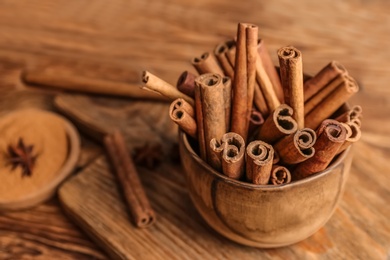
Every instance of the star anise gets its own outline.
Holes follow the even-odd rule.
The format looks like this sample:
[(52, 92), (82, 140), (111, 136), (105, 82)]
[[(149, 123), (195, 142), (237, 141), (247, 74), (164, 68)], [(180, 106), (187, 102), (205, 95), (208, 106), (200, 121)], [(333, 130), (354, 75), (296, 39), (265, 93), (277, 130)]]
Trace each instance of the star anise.
[(8, 148), (9, 161), (12, 165), (12, 170), (19, 166), (22, 168), (22, 177), (27, 176), (31, 176), (37, 156), (38, 155), (33, 155), (33, 145), (25, 145), (23, 139), (19, 138), (17, 146), (9, 145)]
[(148, 144), (143, 145), (145, 146), (135, 148), (134, 150), (134, 154), (133, 158), (134, 162), (138, 165), (143, 166), (149, 169), (153, 169), (160, 164), (160, 163), (162, 159), (162, 148), (160, 144), (156, 144), (152, 145)]

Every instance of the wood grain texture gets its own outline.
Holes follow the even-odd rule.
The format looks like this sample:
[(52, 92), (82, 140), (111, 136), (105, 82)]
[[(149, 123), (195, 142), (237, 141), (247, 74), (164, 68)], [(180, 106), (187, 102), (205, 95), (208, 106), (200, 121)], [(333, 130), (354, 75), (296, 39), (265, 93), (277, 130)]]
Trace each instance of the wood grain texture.
[[(71, 67), (80, 66), (96, 72), (99, 77), (110, 80), (126, 80), (131, 76), (126, 72), (149, 70), (173, 85), (183, 70), (194, 72), (189, 59), (206, 51), (212, 51), (215, 45), (234, 36), (237, 22), (246, 21), (259, 25), (259, 35), (266, 40), (273, 60), (276, 65), (276, 51), (280, 46), (292, 45), (301, 50), (304, 56), (303, 64), (305, 73), (313, 75), (332, 60), (337, 60), (346, 67), (351, 75), (356, 78), (361, 88), (360, 92), (352, 98), (351, 104), (360, 104), (364, 110), (362, 141), (355, 145), (355, 157), (344, 195), (334, 215), (326, 226), (310, 238), (292, 247), (270, 250), (258, 250), (238, 246), (227, 241), (207, 229), (194, 210), (174, 212), (166, 211), (177, 219), (184, 219), (184, 227), (193, 225), (207, 233), (188, 231), (192, 241), (202, 243), (210, 252), (214, 252), (206, 243), (213, 239), (225, 251), (216, 253), (215, 258), (241, 257), (254, 258), (319, 258), (326, 259), (335, 258), (386, 259), (390, 253), (390, 204), (390, 177), (389, 173), (390, 129), (390, 90), (387, 86), (389, 80), (390, 52), (386, 51), (390, 36), (389, 2), (381, 0), (317, 1), (302, 0), (296, 1), (262, 1), (250, 0), (246, 2), (220, 0), (210, 1), (169, 0), (148, 2), (138, 0), (86, 1), (44, 0), (20, 1), (5, 0), (0, 2), (0, 68), (1, 108), (29, 107), (34, 106), (52, 108), (52, 95), (28, 88), (19, 78), (23, 68), (35, 68), (50, 63), (61, 63)], [(37, 259), (102, 257), (98, 250), (65, 219), (55, 201), (30, 210), (1, 215), (0, 253), (4, 259), (29, 259), (32, 255), (21, 255), (20, 252), (33, 252)], [(69, 232), (79, 239), (65, 244), (58, 244), (57, 227), (64, 233)], [(178, 240), (174, 240), (195, 257), (209, 256), (197, 247), (188, 249)], [(40, 224), (29, 223), (26, 219), (34, 219), (38, 214)], [(92, 157), (97, 155), (94, 149), (87, 149)], [(162, 196), (175, 196), (166, 191)], [(81, 257), (79, 251), (89, 252)], [(91, 161), (87, 158), (80, 167)], [(190, 204), (188, 197), (184, 197), (186, 204)], [(28, 230), (35, 230), (32, 238)], [(162, 168), (170, 172), (170, 167)], [(90, 147), (97, 147), (92, 142)]]

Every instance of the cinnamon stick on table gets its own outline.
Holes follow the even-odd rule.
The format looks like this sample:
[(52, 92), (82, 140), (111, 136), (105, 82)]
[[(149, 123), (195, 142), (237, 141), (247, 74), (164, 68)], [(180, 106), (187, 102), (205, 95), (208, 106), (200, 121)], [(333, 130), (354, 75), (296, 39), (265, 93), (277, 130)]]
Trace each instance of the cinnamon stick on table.
[(118, 183), (124, 194), (125, 199), (129, 208), (130, 212), (137, 227), (144, 228), (149, 226), (155, 222), (155, 214), (149, 203), (135, 167), (123, 137), (119, 131), (115, 131), (115, 132), (104, 137), (104, 142), (109, 158), (112, 164), (117, 177)]
[(301, 179), (326, 169), (346, 139), (346, 130), (343, 125), (339, 121), (328, 119), (323, 121), (317, 131), (317, 140), (314, 146), (315, 152), (314, 156), (303, 162), (297, 165), (293, 172), (293, 179), (296, 180)]
[(246, 149), (246, 174), (247, 180), (256, 184), (264, 185), (268, 184), (270, 178), (272, 166), (273, 164), (274, 150), (272, 146), (262, 141), (254, 141), (249, 143)]
[(280, 65), (281, 81), (284, 92), (285, 103), (289, 105), (294, 109), (293, 117), (297, 122), (299, 130), (305, 127), (304, 108), (303, 80), (302, 61), (302, 56), (300, 51), (293, 47), (289, 46), (287, 47), (283, 47), (278, 50), (279, 63)]
[(265, 121), (258, 132), (257, 139), (264, 141), (268, 143), (272, 144), (280, 139), (285, 136), (292, 134), (296, 132), (298, 128), (296, 121), (292, 118), (293, 110), (291, 107), (285, 104), (283, 104), (276, 108), (273, 112)]
[(210, 142), (214, 137), (219, 141), (226, 132), (225, 111), (224, 88), (223, 79), (221, 75), (217, 74), (208, 73), (200, 76), (195, 79), (196, 88), (199, 89), (202, 106), (203, 124), (205, 145), (207, 158), (207, 162), (213, 166), (217, 167), (217, 165), (213, 165), (214, 160), (213, 156), (214, 156), (210, 148)]
[(286, 164), (296, 164), (300, 162), (304, 161), (312, 157), (316, 152), (313, 146), (316, 142), (316, 134), (313, 129), (305, 128), (304, 129), (298, 130), (295, 133), (285, 137), (276, 143), (274, 146), (275, 151), (277, 152), (279, 156), (281, 161)]
[(194, 105), (194, 99), (186, 95), (173, 86), (147, 71), (143, 71), (142, 80), (144, 84), (145, 85), (141, 88), (143, 89), (157, 93), (158, 93), (172, 100), (172, 101), (178, 98), (182, 98), (192, 105)]

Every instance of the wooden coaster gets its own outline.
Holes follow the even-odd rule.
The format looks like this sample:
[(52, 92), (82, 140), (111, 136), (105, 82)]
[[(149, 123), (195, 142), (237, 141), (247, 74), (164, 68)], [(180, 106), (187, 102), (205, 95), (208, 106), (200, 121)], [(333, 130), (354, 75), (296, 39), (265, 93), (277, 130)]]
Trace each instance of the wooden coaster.
[[(14, 210), (21, 209), (33, 206), (51, 197), (54, 193), (57, 187), (72, 171), (78, 159), (80, 151), (80, 140), (77, 131), (73, 125), (64, 118), (54, 113), (46, 111), (33, 109), (20, 110), (7, 114), (0, 119), (0, 175), (1, 179), (0, 186), (0, 210)], [(26, 174), (23, 167), (19, 164), (13, 165), (11, 161), (12, 156), (9, 150), (10, 146), (16, 147), (19, 143), (22, 139), (26, 149), (33, 147), (31, 154), (36, 157), (34, 165), (30, 174)]]

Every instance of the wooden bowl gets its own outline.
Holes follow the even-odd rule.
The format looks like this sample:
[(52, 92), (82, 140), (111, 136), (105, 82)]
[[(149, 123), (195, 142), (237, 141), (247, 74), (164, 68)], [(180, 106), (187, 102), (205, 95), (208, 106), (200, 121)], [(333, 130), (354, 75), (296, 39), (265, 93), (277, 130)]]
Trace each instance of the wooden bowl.
[(342, 194), (352, 161), (352, 154), (349, 149), (342, 154), (325, 170), (302, 180), (280, 186), (262, 185), (256, 185), (231, 179), (216, 171), (203, 161), (194, 151), (185, 134), (180, 133), (179, 137), (180, 153), (183, 166), (186, 172), (190, 196), (197, 209), (206, 222), (215, 230), (227, 238), (244, 245), (263, 248), (279, 247), (289, 245), (305, 239), (324, 226), (333, 213)]

